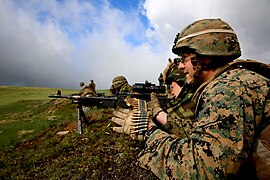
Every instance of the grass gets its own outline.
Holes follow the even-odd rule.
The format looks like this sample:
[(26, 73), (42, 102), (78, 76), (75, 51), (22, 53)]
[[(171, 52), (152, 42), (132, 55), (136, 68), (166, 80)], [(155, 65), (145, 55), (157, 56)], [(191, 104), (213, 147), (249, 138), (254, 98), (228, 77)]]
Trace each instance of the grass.
[[(48, 94), (51, 93), (56, 92), (56, 89), (45, 88), (31, 87), (13, 87), (1, 86), (0, 89), (0, 147), (6, 147), (17, 141), (22, 139), (26, 137), (30, 138), (35, 136), (42, 130), (52, 125), (56, 123), (48, 116), (44, 116), (42, 113), (46, 108), (52, 104), (48, 98)], [(71, 90), (65, 90), (64, 93), (73, 93), (77, 91)]]
[[(76, 116), (76, 105), (71, 104), (67, 100), (65, 106), (59, 106), (57, 111), (53, 112), (53, 114), (47, 114), (41, 113), (46, 111), (50, 106), (54, 106), (48, 97), (48, 94), (52, 94), (56, 93), (57, 89), (49, 88), (30, 87), (26, 87), (0, 86), (0, 147), (6, 147), (10, 145), (18, 139), (20, 140), (26, 137), (33, 137), (43, 129), (45, 129), (53, 125), (59, 121), (74, 119)], [(61, 89), (62, 94), (72, 94), (77, 92), (80, 90), (69, 90)]]
[[(0, 107), (4, 105), (8, 105), (9, 104), (14, 103), (20, 100), (47, 100), (48, 98), (48, 94), (52, 94), (56, 93), (57, 89), (53, 88), (48, 88), (30, 87), (26, 87), (8, 86), (0, 86), (0, 95), (1, 99), (0, 103)], [(69, 90), (61, 89), (62, 93), (65, 94), (70, 94), (78, 92), (78, 90)]]
[[(56, 92), (56, 89), (28, 87), (0, 87), (0, 179), (157, 179), (152, 173), (137, 166), (136, 163), (136, 157), (143, 146), (142, 142), (131, 141), (128, 136), (113, 132), (111, 128), (113, 125), (110, 121), (112, 114), (112, 109), (97, 109), (93, 108), (87, 116), (90, 120), (90, 126), (83, 125), (83, 129), (84, 133), (81, 135), (77, 133), (77, 113), (75, 104), (71, 104), (69, 100), (57, 99), (49, 99), (47, 95)], [(71, 94), (75, 91), (69, 90), (62, 90), (62, 94)], [(64, 135), (57, 135), (62, 131), (69, 131)]]

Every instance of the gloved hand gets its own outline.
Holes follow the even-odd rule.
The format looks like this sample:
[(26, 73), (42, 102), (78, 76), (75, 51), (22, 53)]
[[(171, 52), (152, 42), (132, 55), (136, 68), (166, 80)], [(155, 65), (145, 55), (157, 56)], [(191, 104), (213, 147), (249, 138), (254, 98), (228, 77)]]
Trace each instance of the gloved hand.
[(168, 61), (168, 65), (167, 63), (166, 67), (163, 72), (163, 81), (166, 82), (168, 76), (172, 69), (176, 66), (174, 62), (169, 58)]
[(113, 127), (113, 131), (120, 133), (131, 134), (130, 130), (132, 117), (132, 110), (126, 109), (120, 109), (117, 111), (113, 111), (113, 116), (111, 120), (117, 124), (121, 126), (122, 127)]
[(149, 111), (150, 115), (153, 119), (155, 119), (159, 112), (163, 111), (163, 110), (160, 105), (160, 103), (156, 95), (156, 93), (152, 92), (150, 95), (151, 99), (148, 103), (147, 101), (147, 110)]
[(131, 98), (132, 102), (131, 101), (133, 108), (132, 110), (124, 109), (119, 109), (118, 111), (114, 111), (113, 114), (112, 121), (121, 126), (119, 127), (113, 127), (113, 131), (120, 133), (124, 133), (129, 135), (133, 140), (138, 140), (143, 141), (144, 139), (145, 134), (151, 127), (155, 126), (155, 125), (151, 119), (150, 119), (148, 114), (147, 109), (146, 101), (134, 98)]

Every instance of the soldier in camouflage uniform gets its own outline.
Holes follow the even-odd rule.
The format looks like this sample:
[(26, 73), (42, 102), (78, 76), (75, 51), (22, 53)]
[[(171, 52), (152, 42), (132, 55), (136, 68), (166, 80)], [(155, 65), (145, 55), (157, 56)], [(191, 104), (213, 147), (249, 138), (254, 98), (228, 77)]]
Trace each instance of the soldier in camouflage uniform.
[(119, 76), (115, 77), (112, 81), (112, 84), (110, 88), (111, 94), (114, 95), (118, 92), (131, 92), (132, 90), (132, 86), (129, 85), (127, 79), (123, 76)]
[(95, 85), (94, 80), (90, 80), (89, 88), (90, 88), (93, 96), (97, 96), (96, 89), (96, 83)]
[[(185, 83), (186, 79), (183, 70), (178, 69), (178, 64), (181, 63), (177, 60), (180, 58), (175, 58), (173, 62), (169, 57), (168, 62), (168, 63), (166, 67), (163, 72), (163, 73), (160, 74), (163, 76), (158, 79), (162, 79), (162, 81), (168, 86), (166, 87), (171, 87), (171, 96), (170, 94), (166, 95), (171, 99), (171, 103), (178, 99), (178, 95), (179, 95)], [(172, 130), (172, 126), (165, 127), (164, 125), (170, 123), (166, 123), (167, 118), (168, 114), (167, 113), (167, 109), (161, 109), (159, 101), (155, 93), (151, 93), (151, 101), (147, 103), (147, 105), (148, 111), (153, 112), (152, 114), (153, 118), (157, 120), (158, 124), (165, 130), (166, 128), (166, 132), (171, 132), (176, 130)], [(175, 123), (175, 115), (174, 117), (169, 120), (173, 119), (174, 120), (169, 122)], [(178, 128), (174, 128), (177, 129), (178, 131)]]
[[(183, 70), (182, 69), (178, 69), (178, 64), (182, 62), (179, 61), (179, 58), (175, 58), (173, 62), (169, 57), (168, 62), (168, 63), (166, 67), (163, 72), (163, 76), (162, 78), (167, 87), (171, 87), (171, 95), (173, 98), (177, 98), (186, 80), (186, 78)], [(168, 95), (169, 97), (169, 94)]]
[(159, 86), (163, 86), (164, 84), (163, 78), (163, 74), (161, 72), (159, 78), (158, 76)]
[(78, 94), (82, 96), (96, 96), (96, 94), (97, 93), (93, 92), (92, 88), (90, 88), (90, 87), (85, 85), (84, 82), (80, 82), (81, 89), (79, 93)]
[[(181, 33), (177, 35), (172, 51), (182, 59), (185, 65), (185, 71), (188, 71), (188, 64), (191, 63), (193, 67), (193, 72), (189, 72), (192, 78), (190, 82), (200, 85), (192, 97), (192, 103), (190, 109), (194, 109), (194, 118), (193, 126), (183, 139), (176, 136), (165, 132), (154, 125), (151, 118), (148, 119), (147, 130), (145, 134), (145, 148), (140, 154), (138, 158), (140, 166), (150, 170), (161, 179), (230, 179), (238, 177), (256, 178), (255, 168), (257, 171), (257, 177), (262, 178), (269, 178), (269, 157), (270, 143), (269, 138), (265, 134), (269, 128), (270, 120), (270, 95), (269, 91), (270, 83), (270, 66), (256, 61), (244, 60), (234, 60), (240, 56), (241, 52), (236, 33), (229, 24), (220, 19), (202, 19), (195, 22), (183, 29)], [(134, 115), (121, 116), (116, 115), (121, 119), (134, 125)], [(133, 134), (139, 131), (130, 130), (125, 126), (131, 124), (122, 122), (123, 129), (127, 129), (124, 133)], [(259, 157), (261, 167), (253, 161), (253, 157)]]
[[(168, 103), (168, 109), (165, 109), (167, 113), (159, 112), (156, 116), (154, 113), (153, 117), (162, 125), (162, 129), (168, 133), (173, 134), (179, 137), (184, 137), (192, 126), (192, 119), (190, 119), (194, 117), (193, 111), (194, 113), (194, 108), (192, 109), (190, 108), (195, 106), (189, 106), (194, 93), (197, 87), (193, 86), (186, 81), (187, 71), (185, 74), (183, 67), (184, 64), (180, 58), (175, 58), (173, 62), (170, 58), (168, 63), (163, 73), (163, 77), (164, 81), (167, 85), (172, 87), (172, 95), (173, 99)], [(148, 110), (153, 111), (152, 102), (148, 103)], [(158, 104), (153, 106), (159, 106)]]

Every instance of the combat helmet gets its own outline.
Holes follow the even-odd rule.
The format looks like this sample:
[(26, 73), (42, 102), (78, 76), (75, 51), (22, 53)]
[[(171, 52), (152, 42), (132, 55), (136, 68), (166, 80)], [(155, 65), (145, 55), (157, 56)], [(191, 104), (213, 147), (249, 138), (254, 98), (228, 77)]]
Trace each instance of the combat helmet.
[(123, 76), (119, 76), (115, 77), (112, 81), (112, 86), (114, 89), (118, 89), (119, 88), (125, 84), (128, 83), (126, 78)]
[(84, 86), (84, 82), (80, 82), (80, 85), (81, 87)]
[(200, 55), (207, 56), (219, 57), (221, 59), (225, 59), (231, 61), (241, 56), (241, 52), (240, 47), (237, 36), (233, 28), (229, 24), (218, 18), (219, 19), (204, 19), (196, 21), (189, 25), (180, 32), (176, 36), (172, 50), (172, 52), (178, 55), (182, 54), (187, 49), (191, 49), (196, 53)]

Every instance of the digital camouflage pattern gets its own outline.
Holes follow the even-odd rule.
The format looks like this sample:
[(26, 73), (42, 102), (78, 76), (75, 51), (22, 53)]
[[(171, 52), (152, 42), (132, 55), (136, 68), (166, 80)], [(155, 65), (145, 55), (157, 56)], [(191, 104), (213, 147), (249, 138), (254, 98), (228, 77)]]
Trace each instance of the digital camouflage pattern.
[(210, 56), (226, 57), (226, 60), (233, 60), (241, 56), (240, 46), (236, 35), (233, 28), (227, 23), (220, 19), (203, 19), (194, 22), (185, 28), (179, 33), (177, 34), (172, 50), (176, 54), (180, 54), (188, 48), (195, 50), (196, 53), (201, 55)]
[(195, 105), (192, 101), (193, 96), (197, 88), (195, 85), (187, 84), (185, 84), (182, 89), (178, 97), (179, 98), (174, 99), (170, 102), (169, 103), (169, 107), (167, 110), (168, 114), (167, 115), (167, 121), (163, 128), (164, 131), (170, 134), (173, 134), (181, 138), (187, 137), (190, 131), (190, 130), (193, 126), (193, 122), (195, 117)]
[(132, 90), (132, 86), (129, 85), (127, 79), (123, 76), (119, 76), (115, 77), (112, 81), (112, 84), (110, 88), (111, 93), (114, 94), (117, 92), (131, 92)]
[[(198, 98), (195, 114), (196, 119), (193, 123), (193, 128), (189, 131), (188, 135), (182, 138), (167, 133), (159, 129), (154, 132), (146, 141), (146, 147), (139, 155), (139, 165), (144, 168), (149, 169), (161, 179), (222, 179), (231, 178), (241, 174), (242, 170), (247, 166), (251, 166), (248, 162), (252, 156), (257, 138), (262, 130), (270, 123), (270, 102), (269, 95), (270, 80), (250, 70), (239, 68), (227, 70), (201, 89), (200, 87), (199, 95), (193, 95)], [(253, 171), (247, 170), (243, 173), (248, 177), (253, 178), (247, 175)]]

